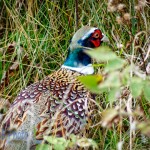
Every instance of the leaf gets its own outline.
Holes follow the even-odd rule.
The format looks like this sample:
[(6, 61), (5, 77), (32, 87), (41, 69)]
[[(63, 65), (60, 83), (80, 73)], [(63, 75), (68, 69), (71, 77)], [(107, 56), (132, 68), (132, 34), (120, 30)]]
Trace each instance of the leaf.
[(120, 69), (124, 66), (125, 62), (126, 61), (122, 59), (118, 57), (118, 58), (111, 60), (109, 60), (105, 68), (105, 72), (113, 71), (119, 69)]
[(72, 134), (68, 137), (71, 139), (69, 143), (68, 142), (68, 147), (73, 147), (75, 144), (77, 140), (77, 136), (76, 136), (73, 134)]
[(70, 138), (73, 143), (76, 143), (77, 137), (73, 134), (72, 135), (71, 133)]
[(68, 147), (70, 141), (65, 139), (66, 138), (60, 137), (46, 136), (45, 135), (44, 139), (51, 144), (53, 144), (54, 150), (65, 150), (66, 147)]
[(47, 144), (40, 144), (36, 146), (36, 150), (52, 150), (52, 147)]
[(111, 73), (110, 73), (104, 82), (102, 82), (99, 86), (100, 89), (111, 88), (117, 88), (121, 86), (121, 83), (119, 78), (120, 74), (118, 71), (116, 71)]
[(81, 147), (86, 147), (93, 146), (93, 148), (98, 148), (96, 142), (91, 139), (83, 138), (81, 138), (77, 140), (77, 145)]
[(111, 88), (108, 94), (108, 101), (111, 102), (111, 103), (115, 101), (117, 97), (117, 92), (118, 94), (119, 90), (118, 88)]
[(147, 80), (146, 79), (144, 86), (143, 91), (145, 97), (149, 102), (150, 100), (150, 82)]
[(57, 144), (57, 138), (50, 136), (44, 136), (44, 140), (45, 140), (51, 144)]
[(142, 79), (137, 77), (133, 77), (131, 80), (130, 86), (131, 92), (133, 97), (136, 98), (139, 96), (140, 96), (141, 93), (143, 88), (143, 80)]
[(66, 149), (65, 145), (61, 144), (55, 144), (54, 146), (54, 150), (65, 150)]
[(127, 86), (130, 78), (130, 74), (131, 66), (127, 66), (123, 69), (122, 74), (122, 81), (123, 85)]
[(100, 93), (99, 87), (98, 86), (99, 84), (102, 80), (103, 79), (101, 75), (89, 75), (87, 76), (82, 76), (78, 77), (81, 82), (90, 90), (92, 91), (90, 92), (96, 93)]
[(93, 58), (97, 60), (98, 61), (104, 61), (102, 62), (112, 60), (117, 58), (117, 55), (113, 52), (111, 51), (109, 47), (103, 46), (95, 49), (90, 50), (86, 50), (85, 53), (86, 53), (92, 57)]

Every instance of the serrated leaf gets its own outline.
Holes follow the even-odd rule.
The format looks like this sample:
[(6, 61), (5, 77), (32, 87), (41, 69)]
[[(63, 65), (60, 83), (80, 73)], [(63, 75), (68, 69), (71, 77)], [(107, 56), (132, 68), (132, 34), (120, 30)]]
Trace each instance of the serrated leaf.
[(147, 100), (150, 101), (150, 82), (149, 81), (145, 81), (144, 87), (143, 90), (144, 95)]
[(125, 60), (122, 59), (118, 57), (118, 58), (108, 61), (108, 62), (105, 68), (105, 72), (113, 71), (119, 69), (123, 67), (125, 63)]
[(89, 75), (87, 76), (82, 76), (78, 77), (81, 82), (90, 90), (91, 90), (91, 92), (95, 93), (99, 93), (100, 91), (98, 86), (99, 84), (102, 80), (103, 79), (101, 75)]
[(93, 58), (97, 60), (98, 61), (103, 61), (101, 62), (112, 60), (117, 58), (117, 55), (112, 51), (111, 51), (109, 47), (104, 46), (94, 49), (90, 50), (86, 50), (85, 53), (86, 53), (92, 57)]
[(119, 74), (121, 74), (117, 71), (115, 72), (113, 72), (109, 74), (105, 81), (100, 84), (99, 87), (99, 88), (103, 89), (108, 88), (117, 88), (121, 86), (121, 81), (120, 83)]
[(142, 79), (137, 77), (133, 77), (131, 80), (130, 86), (131, 92), (133, 97), (136, 98), (139, 96), (140, 96), (141, 93), (143, 88), (143, 80)]

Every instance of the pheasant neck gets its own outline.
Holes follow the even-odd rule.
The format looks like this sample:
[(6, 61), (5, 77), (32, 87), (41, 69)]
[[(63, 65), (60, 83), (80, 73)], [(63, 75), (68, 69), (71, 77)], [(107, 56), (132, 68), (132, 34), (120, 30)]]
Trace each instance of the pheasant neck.
[(94, 69), (91, 63), (91, 58), (85, 53), (84, 52), (82, 48), (79, 48), (75, 49), (71, 51), (69, 50), (68, 56), (67, 56), (66, 60), (62, 66), (62, 68), (64, 68), (76, 71), (83, 74), (92, 74), (94, 73)]

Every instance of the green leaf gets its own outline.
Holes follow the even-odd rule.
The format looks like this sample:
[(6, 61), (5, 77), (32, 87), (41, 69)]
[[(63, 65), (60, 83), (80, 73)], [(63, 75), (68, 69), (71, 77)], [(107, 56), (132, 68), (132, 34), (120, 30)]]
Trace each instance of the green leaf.
[(45, 140), (51, 144), (57, 144), (57, 142), (58, 142), (56, 137), (50, 136), (44, 136), (44, 140)]
[(82, 76), (78, 77), (81, 82), (90, 90), (92, 91), (90, 92), (96, 93), (100, 93), (99, 87), (98, 86), (99, 84), (102, 80), (103, 79), (101, 75), (89, 75), (87, 76)]
[(69, 146), (69, 144), (70, 140), (66, 140), (65, 138), (61, 137), (46, 136), (45, 136), (44, 139), (45, 140), (51, 144), (52, 144), (52, 145), (54, 149), (55, 150), (65, 150), (65, 148)]
[(147, 80), (146, 79), (143, 90), (145, 98), (149, 101), (150, 101), (150, 82)]
[(108, 94), (108, 101), (112, 103), (113, 102), (116, 100), (116, 95), (118, 91), (119, 93), (119, 89), (117, 88), (111, 88)]
[(120, 73), (117, 71), (110, 73), (104, 82), (102, 82), (99, 86), (100, 89), (113, 88), (117, 88), (121, 86), (120, 77), (119, 79)]
[(66, 143), (68, 141), (66, 139), (62, 137), (58, 137), (57, 139), (57, 143), (62, 144)]
[(128, 86), (128, 83), (130, 79), (130, 74), (131, 66), (127, 66), (123, 69), (122, 74), (122, 81), (123, 85)]
[(131, 92), (133, 97), (136, 98), (139, 96), (140, 96), (141, 93), (143, 88), (143, 80), (142, 79), (137, 77), (133, 77), (131, 80), (130, 86)]
[(71, 133), (70, 138), (73, 143), (76, 143), (77, 137), (73, 134), (72, 135)]
[(125, 62), (126, 61), (122, 59), (118, 57), (118, 58), (111, 60), (109, 60), (105, 68), (105, 72), (113, 71), (119, 69), (120, 69), (124, 66)]
[(52, 147), (50, 145), (46, 144), (40, 144), (36, 146), (36, 150), (52, 150)]
[(72, 134), (68, 137), (71, 139), (69, 143), (68, 142), (68, 147), (72, 147), (76, 144), (77, 138), (77, 136), (73, 134)]
[(117, 55), (113, 52), (111, 51), (109, 47), (103, 46), (95, 49), (90, 50), (86, 50), (85, 53), (86, 53), (92, 57), (93, 58), (97, 60), (98, 61), (104, 61), (102, 62), (112, 60), (117, 58)]
[(66, 149), (65, 145), (61, 144), (57, 144), (55, 145), (54, 146), (54, 150), (65, 150)]

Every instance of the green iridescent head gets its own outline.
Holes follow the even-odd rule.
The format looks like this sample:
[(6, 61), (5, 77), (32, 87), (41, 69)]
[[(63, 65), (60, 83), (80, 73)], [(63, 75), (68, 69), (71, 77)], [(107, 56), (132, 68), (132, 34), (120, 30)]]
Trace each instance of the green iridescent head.
[(104, 42), (108, 41), (108, 38), (102, 33), (100, 29), (96, 28), (97, 27), (84, 26), (77, 31), (72, 38), (69, 46), (69, 50), (68, 55), (65, 61), (63, 66), (65, 66), (75, 68), (80, 68), (88, 65), (91, 64), (91, 58), (83, 51), (90, 49), (92, 49), (98, 47)]

